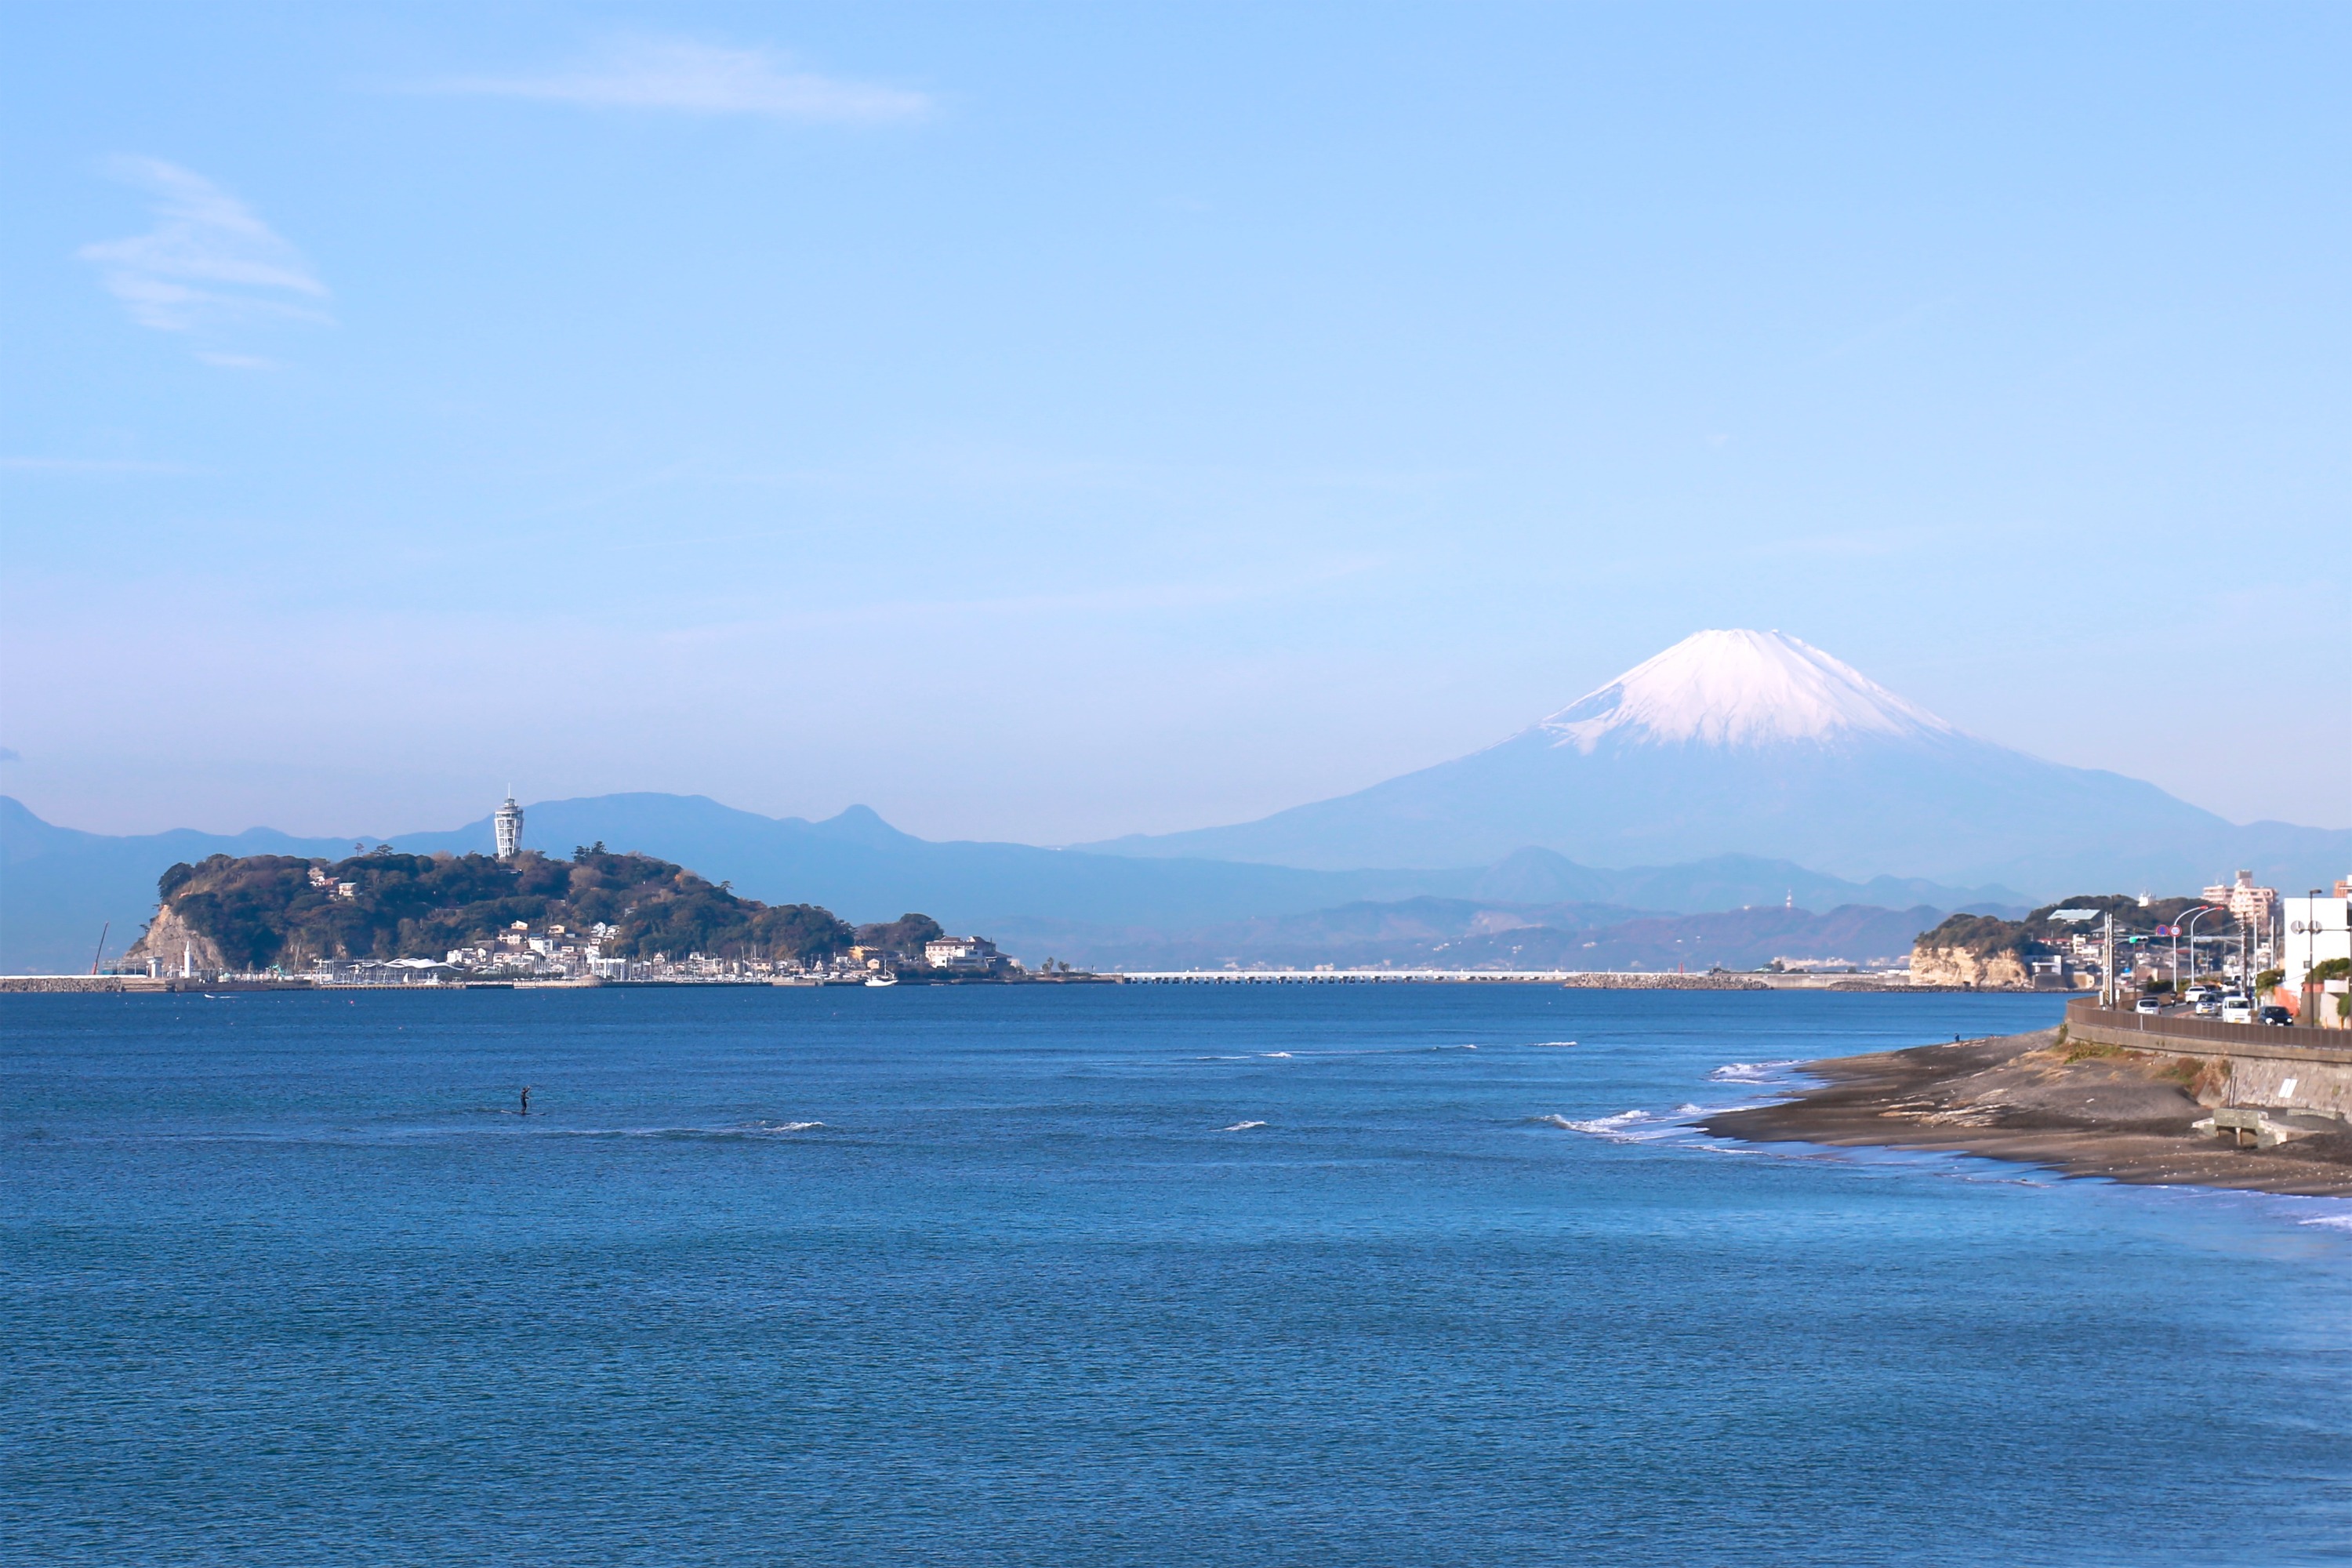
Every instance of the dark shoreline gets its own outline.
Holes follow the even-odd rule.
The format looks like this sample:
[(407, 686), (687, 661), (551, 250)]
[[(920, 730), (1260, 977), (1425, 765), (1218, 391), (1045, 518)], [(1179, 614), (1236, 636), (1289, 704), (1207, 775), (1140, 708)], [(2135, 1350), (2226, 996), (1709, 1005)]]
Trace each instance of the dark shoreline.
[(2054, 1030), (1807, 1062), (1799, 1070), (1825, 1081), (1785, 1102), (1716, 1114), (1696, 1124), (1708, 1135), (1740, 1141), (1960, 1152), (2043, 1166), (2065, 1174), (2142, 1184), (2189, 1184), (2303, 1195), (2352, 1196), (2352, 1130), (2314, 1136), (2266, 1151), (2239, 1150), (2190, 1126), (2210, 1110), (2190, 1094), (2176, 1059), (2130, 1052), (2070, 1058)]

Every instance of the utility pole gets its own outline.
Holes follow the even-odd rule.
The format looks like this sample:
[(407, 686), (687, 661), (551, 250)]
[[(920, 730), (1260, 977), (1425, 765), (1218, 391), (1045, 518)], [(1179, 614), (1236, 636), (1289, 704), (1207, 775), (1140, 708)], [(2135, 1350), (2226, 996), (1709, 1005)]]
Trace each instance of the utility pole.
[[(2323, 895), (2319, 888), (2310, 889), (2307, 910), (2309, 917), (2304, 923), (2306, 935), (2306, 963), (2302, 983), (2306, 989), (2311, 984), (2310, 971), (2316, 966), (2316, 937), (2320, 930), (2319, 912), (2319, 902)], [(2306, 1023), (2315, 1022), (2315, 1019), (2303, 1019)]]
[(2103, 1007), (2112, 1009), (2119, 999), (2116, 976), (2114, 926), (2113, 912), (2110, 909), (2105, 915), (2105, 954), (2103, 965)]

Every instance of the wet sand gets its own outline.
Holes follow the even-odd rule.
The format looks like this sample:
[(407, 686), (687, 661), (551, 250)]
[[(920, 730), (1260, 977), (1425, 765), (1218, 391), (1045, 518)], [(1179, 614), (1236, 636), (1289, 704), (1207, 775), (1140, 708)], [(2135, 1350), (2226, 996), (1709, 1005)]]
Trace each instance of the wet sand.
[(2210, 1112), (2191, 1092), (2206, 1086), (2181, 1058), (2058, 1044), (2056, 1030), (1809, 1062), (1801, 1070), (1825, 1082), (1785, 1103), (1718, 1114), (1699, 1124), (1710, 1135), (1751, 1142), (1949, 1151), (2041, 1165), (2069, 1174), (2147, 1184), (2193, 1184), (2299, 1194), (2352, 1196), (2352, 1129), (2318, 1134), (2265, 1151), (2232, 1149), (2226, 1140), (2191, 1131), (2191, 1123)]

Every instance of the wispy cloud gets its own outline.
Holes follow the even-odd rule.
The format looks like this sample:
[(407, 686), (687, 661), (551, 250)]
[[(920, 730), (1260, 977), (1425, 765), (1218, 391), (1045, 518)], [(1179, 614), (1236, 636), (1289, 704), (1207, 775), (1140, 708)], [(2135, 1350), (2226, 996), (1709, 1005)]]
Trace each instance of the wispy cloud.
[[(125, 157), (110, 161), (109, 173), (146, 191), (152, 198), (155, 226), (145, 235), (83, 246), (78, 256), (99, 268), (101, 283), (140, 324), (158, 331), (186, 333), (216, 331), (260, 319), (323, 322), (330, 320), (320, 304), (329, 294), (298, 250), (260, 219), (246, 204), (201, 175), (158, 159)], [(248, 355), (207, 353), (206, 359), (245, 369), (263, 364)]]
[(168, 474), (189, 474), (200, 471), (185, 465), (137, 459), (80, 458), (28, 456), (0, 456), (0, 471), (69, 474), (142, 473)]
[(787, 55), (760, 48), (730, 48), (690, 40), (628, 37), (615, 40), (592, 62), (543, 74), (457, 78), (426, 84), (426, 90), (615, 108), (659, 109), (705, 114), (743, 114), (793, 121), (845, 123), (875, 123), (919, 120), (932, 111), (932, 99), (918, 91), (828, 77), (802, 68)]

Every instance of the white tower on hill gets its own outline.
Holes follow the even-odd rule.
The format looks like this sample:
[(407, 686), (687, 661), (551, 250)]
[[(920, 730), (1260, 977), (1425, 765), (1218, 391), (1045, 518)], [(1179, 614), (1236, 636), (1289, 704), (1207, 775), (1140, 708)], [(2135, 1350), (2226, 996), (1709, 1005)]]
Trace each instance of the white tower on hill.
[(510, 794), (494, 814), (494, 824), (498, 858), (504, 861), (518, 854), (525, 814)]

